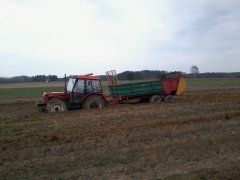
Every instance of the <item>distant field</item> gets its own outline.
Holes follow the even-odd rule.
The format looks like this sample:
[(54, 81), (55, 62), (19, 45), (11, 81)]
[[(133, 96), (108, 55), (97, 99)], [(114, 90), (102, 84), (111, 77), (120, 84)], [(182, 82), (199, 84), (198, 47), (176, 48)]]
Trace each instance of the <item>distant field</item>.
[(40, 88), (45, 87), (64, 87), (64, 82), (62, 81), (58, 81), (60, 82), (47, 82), (49, 83), (44, 82), (40, 82), (24, 83), (3, 83), (1, 84), (0, 82), (0, 89), (4, 89), (19, 88), (37, 88), (42, 87)]
[(29, 98), (42, 96), (43, 92), (56, 91), (63, 91), (63, 88), (61, 87), (36, 87), (34, 88), (20, 88), (0, 89), (0, 98)]
[[(20, 98), (28, 98), (41, 97), (43, 93), (44, 92), (59, 91), (63, 91), (64, 89), (64, 82), (52, 82), (50, 83), (22, 83), (4, 84), (0, 84), (0, 101), (2, 100)], [(197, 79), (186, 79), (187, 83), (187, 89), (211, 89), (218, 88), (222, 89), (229, 88), (240, 88), (240, 78), (201, 78)], [(108, 93), (108, 89), (107, 82), (103, 82), (103, 89), (105, 93)], [(135, 81), (126, 81), (128, 82), (137, 82)], [(125, 81), (124, 81), (125, 84), (127, 82)]]
[(219, 88), (240, 88), (240, 78), (198, 78), (200, 79), (196, 78), (198, 79), (185, 79), (187, 80), (187, 84), (188, 88), (198, 88), (196, 89), (202, 88), (206, 89)]

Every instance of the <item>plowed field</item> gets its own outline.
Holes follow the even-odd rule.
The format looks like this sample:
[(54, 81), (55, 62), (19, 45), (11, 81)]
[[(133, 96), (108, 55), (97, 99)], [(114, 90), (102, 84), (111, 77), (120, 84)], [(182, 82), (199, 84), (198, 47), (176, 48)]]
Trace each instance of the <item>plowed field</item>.
[(0, 179), (89, 179), (238, 179), (240, 175), (240, 87), (220, 89), (215, 88), (198, 90), (194, 89), (187, 90), (184, 96), (177, 98), (175, 103), (167, 104), (126, 104), (109, 107), (99, 110), (80, 110), (51, 114), (38, 112), (33, 101), (19, 101), (0, 104)]

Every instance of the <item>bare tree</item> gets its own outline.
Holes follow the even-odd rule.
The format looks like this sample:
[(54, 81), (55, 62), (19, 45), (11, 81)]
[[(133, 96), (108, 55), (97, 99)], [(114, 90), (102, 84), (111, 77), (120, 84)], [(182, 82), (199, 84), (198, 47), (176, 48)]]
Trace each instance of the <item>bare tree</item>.
[(199, 68), (195, 65), (193, 65), (190, 70), (191, 74), (195, 75), (194, 76), (195, 79), (197, 76), (198, 73), (199, 75)]

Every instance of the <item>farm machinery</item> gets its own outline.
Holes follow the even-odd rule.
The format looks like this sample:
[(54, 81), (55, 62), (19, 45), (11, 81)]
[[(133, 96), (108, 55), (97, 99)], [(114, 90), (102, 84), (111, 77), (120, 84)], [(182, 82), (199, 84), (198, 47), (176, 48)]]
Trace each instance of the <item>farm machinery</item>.
[(119, 104), (130, 101), (134, 100), (143, 101), (141, 102), (159, 103), (163, 102), (168, 103), (174, 101), (174, 96), (181, 96), (185, 89), (186, 85), (186, 81), (182, 77), (181, 73), (173, 73), (167, 74), (160, 80), (149, 81), (145, 81), (130, 83), (119, 84), (118, 78), (115, 70), (106, 72), (106, 74), (110, 95), (106, 95), (103, 91), (102, 84), (101, 80), (99, 76), (93, 76), (93, 74), (79, 75), (69, 76), (68, 81), (65, 75), (65, 92), (48, 92), (43, 93), (43, 102), (37, 104), (37, 105), (41, 111), (54, 112), (60, 112), (72, 109), (83, 109), (102, 108), (108, 105)]

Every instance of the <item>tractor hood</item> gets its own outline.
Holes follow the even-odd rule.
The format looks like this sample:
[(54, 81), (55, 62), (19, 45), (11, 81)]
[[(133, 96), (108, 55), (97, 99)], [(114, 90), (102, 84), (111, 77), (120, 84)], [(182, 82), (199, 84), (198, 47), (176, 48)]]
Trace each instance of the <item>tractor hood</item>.
[(43, 95), (43, 99), (45, 104), (50, 100), (55, 98), (65, 100), (69, 98), (70, 97), (70, 93), (68, 91), (66, 94), (63, 92), (44, 92)]
[(64, 95), (64, 92), (45, 92), (44, 94), (49, 96), (50, 95), (55, 95), (59, 96)]
[(63, 96), (66, 94), (63, 92), (46, 92), (42, 95), (47, 96)]
[(63, 92), (46, 92), (43, 94), (43, 98), (62, 98), (66, 98), (70, 96), (70, 93), (68, 92), (66, 93), (66, 97), (65, 97), (65, 93)]

